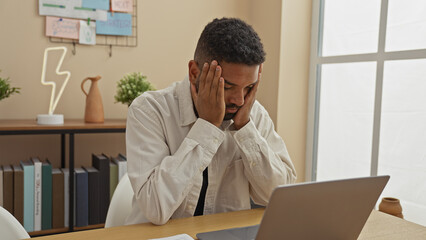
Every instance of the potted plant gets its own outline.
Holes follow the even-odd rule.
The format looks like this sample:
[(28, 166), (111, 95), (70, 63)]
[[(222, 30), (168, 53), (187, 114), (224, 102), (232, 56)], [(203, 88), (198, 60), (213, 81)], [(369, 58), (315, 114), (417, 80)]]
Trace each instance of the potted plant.
[(121, 80), (118, 81), (117, 86), (117, 92), (114, 97), (116, 102), (120, 102), (124, 104), (130, 105), (134, 99), (146, 91), (156, 90), (151, 83), (147, 80), (147, 76), (143, 75), (139, 72), (134, 72), (124, 76)]
[[(16, 87), (11, 87), (9, 81), (9, 76), (8, 78), (4, 78), (0, 77), (0, 100), (7, 98), (11, 95), (15, 93), (20, 93), (20, 88)], [(1, 69), (0, 71), (1, 73)]]

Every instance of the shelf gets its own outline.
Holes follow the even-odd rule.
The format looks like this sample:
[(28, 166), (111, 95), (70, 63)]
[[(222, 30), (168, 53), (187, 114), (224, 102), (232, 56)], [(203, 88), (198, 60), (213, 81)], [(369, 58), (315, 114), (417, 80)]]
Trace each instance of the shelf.
[(107, 119), (102, 123), (85, 123), (83, 119), (65, 119), (64, 124), (60, 125), (38, 125), (36, 120), (22, 120), (8, 119), (6, 120), (0, 120), (0, 135), (32, 134), (38, 134), (36, 133), (44, 134), (67, 133), (77, 133), (116, 132), (123, 132), (126, 127), (126, 119)]
[[(33, 237), (47, 235), (62, 233), (66, 233), (70, 231), (71, 230), (67, 227), (65, 228), (61, 228), (45, 230), (30, 232), (29, 233), (30, 236)], [(78, 231), (94, 229), (103, 228), (105, 224), (96, 224), (94, 225), (90, 225), (82, 227), (74, 227), (74, 231)]]
[(47, 235), (62, 233), (65, 233), (69, 231), (69, 228), (56, 228), (58, 229), (53, 229), (45, 230), (30, 232), (28, 233), (31, 237)]
[(104, 224), (105, 225), (103, 222), (102, 224), (88, 225), (89, 226), (79, 227), (74, 227), (74, 231), (89, 230), (91, 229), (104, 228)]
[[(58, 125), (38, 125), (36, 120), (26, 119), (4, 119), (0, 121), (0, 135), (18, 135), (57, 134), (61, 136), (61, 168), (65, 167), (65, 138), (68, 134), (69, 168), (70, 173), (74, 172), (74, 134), (97, 133), (125, 133), (126, 127), (126, 119), (105, 119), (104, 123), (85, 123), (83, 119), (65, 119), (64, 124)], [(71, 223), (70, 226), (66, 228), (53, 229), (40, 231), (30, 232), (29, 236), (37, 236), (46, 235), (76, 231), (98, 228), (102, 228), (105, 224), (99, 224), (82, 227), (76, 227)], [(72, 223), (74, 218), (74, 174), (69, 174), (69, 222)]]

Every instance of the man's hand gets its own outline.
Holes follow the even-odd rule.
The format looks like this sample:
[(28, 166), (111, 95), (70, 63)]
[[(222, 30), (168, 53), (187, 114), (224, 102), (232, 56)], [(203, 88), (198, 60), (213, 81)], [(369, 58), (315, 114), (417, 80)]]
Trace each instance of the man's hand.
[(217, 61), (213, 60), (211, 64), (205, 63), (200, 74), (198, 88), (198, 93), (197, 91), (195, 83), (191, 83), (191, 90), (193, 101), (199, 117), (209, 122), (218, 127), (222, 124), (225, 113), (224, 86), (224, 79), (221, 77), (222, 71), (221, 67), (218, 65)]
[(263, 64), (261, 64), (259, 68), (258, 77), (256, 84), (253, 87), (247, 94), (244, 99), (244, 104), (238, 111), (233, 119), (234, 121), (234, 127), (237, 131), (238, 130), (243, 127), (249, 122), (250, 118), (250, 113), (255, 100), (256, 93), (261, 79), (261, 75)]

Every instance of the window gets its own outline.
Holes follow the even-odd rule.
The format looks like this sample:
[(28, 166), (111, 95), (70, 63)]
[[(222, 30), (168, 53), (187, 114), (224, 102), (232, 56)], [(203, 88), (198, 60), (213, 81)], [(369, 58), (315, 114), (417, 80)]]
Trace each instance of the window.
[(403, 207), (403, 212), (406, 219), (426, 226), (426, 13), (426, 0), (314, 0), (313, 5), (313, 14), (311, 55), (307, 150), (307, 180), (325, 180), (390, 174), (391, 178), (382, 195), (399, 198)]

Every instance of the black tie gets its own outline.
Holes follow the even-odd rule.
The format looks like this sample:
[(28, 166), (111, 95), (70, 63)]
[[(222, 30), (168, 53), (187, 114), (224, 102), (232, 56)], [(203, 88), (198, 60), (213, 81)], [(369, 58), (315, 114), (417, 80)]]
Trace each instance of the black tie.
[(202, 186), (199, 197), (196, 209), (194, 215), (195, 216), (203, 215), (203, 210), (204, 208), (206, 191), (208, 186), (208, 168), (206, 168), (203, 172), (203, 181)]

